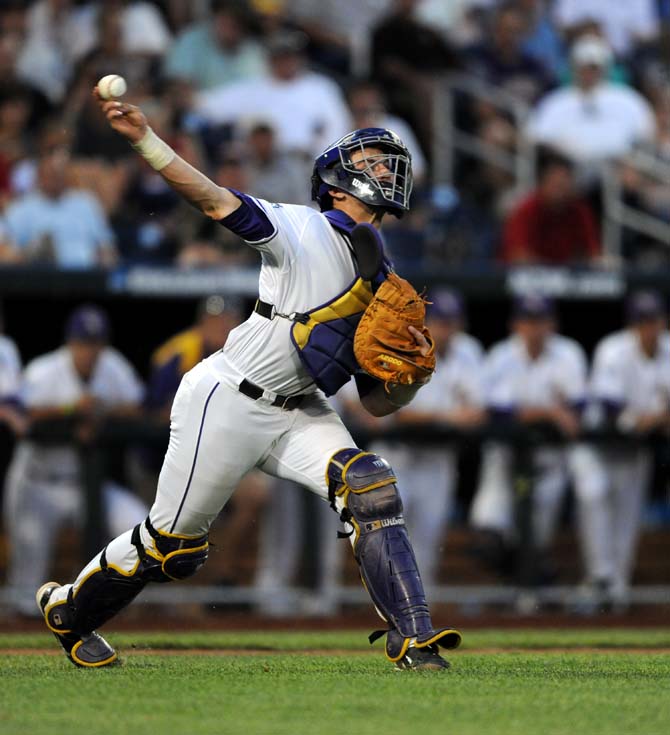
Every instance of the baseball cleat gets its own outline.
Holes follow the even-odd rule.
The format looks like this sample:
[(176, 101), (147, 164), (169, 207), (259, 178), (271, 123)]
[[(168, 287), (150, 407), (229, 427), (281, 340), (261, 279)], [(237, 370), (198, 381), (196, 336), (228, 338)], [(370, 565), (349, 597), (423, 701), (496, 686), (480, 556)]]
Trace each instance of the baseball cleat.
[(451, 664), (439, 655), (437, 645), (434, 644), (423, 648), (418, 648), (410, 646), (402, 657), (395, 662), (396, 668), (400, 670), (427, 671), (436, 671), (448, 669)]
[(61, 621), (59, 613), (51, 610), (58, 605), (49, 606), (49, 601), (53, 591), (61, 586), (58, 582), (47, 582), (38, 589), (36, 595), (36, 601), (47, 626), (52, 632), (62, 647), (67, 657), (75, 666), (85, 668), (95, 668), (110, 665), (118, 662), (117, 654), (104, 638), (94, 631), (87, 634), (79, 634), (73, 631), (65, 631), (59, 632), (55, 626), (60, 625)]

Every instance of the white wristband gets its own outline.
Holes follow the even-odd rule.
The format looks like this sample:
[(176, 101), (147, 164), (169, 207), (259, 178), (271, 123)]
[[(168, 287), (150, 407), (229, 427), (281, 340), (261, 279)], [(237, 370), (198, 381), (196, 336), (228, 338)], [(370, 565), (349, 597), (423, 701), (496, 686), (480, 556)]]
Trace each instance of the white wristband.
[(138, 152), (156, 171), (160, 171), (172, 161), (176, 155), (175, 151), (157, 135), (154, 132), (151, 128), (147, 128), (146, 135), (137, 143), (131, 144), (132, 148)]

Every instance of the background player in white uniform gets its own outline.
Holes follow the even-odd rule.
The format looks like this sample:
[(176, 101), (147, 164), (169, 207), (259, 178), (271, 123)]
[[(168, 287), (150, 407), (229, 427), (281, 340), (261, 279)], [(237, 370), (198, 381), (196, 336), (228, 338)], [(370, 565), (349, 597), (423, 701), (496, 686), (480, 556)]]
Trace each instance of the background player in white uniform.
[[(79, 456), (76, 447), (41, 444), (26, 438), (17, 445), (7, 476), (4, 517), (10, 545), (8, 580), (18, 610), (27, 615), (35, 615), (34, 590), (48, 572), (58, 531), (69, 523), (81, 524), (84, 516), (84, 496), (81, 484)], [(66, 344), (55, 351), (36, 358), (27, 365), (23, 378), (22, 399), (30, 419), (72, 416), (78, 418), (78, 431), (87, 431), (107, 415), (125, 415), (138, 411), (143, 392), (142, 386), (132, 367), (120, 353), (107, 345), (109, 330), (106, 314), (95, 307), (85, 306), (74, 311), (66, 325)], [(130, 492), (111, 482), (103, 485), (103, 505), (108, 532), (113, 537), (146, 516), (146, 507)]]
[(670, 337), (666, 330), (666, 310), (660, 296), (653, 292), (637, 292), (627, 302), (628, 327), (603, 338), (595, 350), (590, 386), (591, 403), (588, 414), (595, 413), (595, 424), (602, 426), (613, 425), (631, 438), (611, 445), (592, 445), (580, 447), (574, 470), (581, 542), (587, 578), (581, 601), (625, 607), (627, 603), (642, 512), (649, 485), (652, 463), (651, 449), (639, 440), (652, 432), (667, 432), (670, 428)]
[[(330, 501), (352, 528), (354, 552), (371, 598), (388, 623), (386, 654), (401, 668), (446, 668), (436, 646), (456, 647), (461, 635), (451, 629), (434, 629), (406, 529), (393, 470), (381, 457), (360, 451), (320, 389), (334, 394), (356, 369), (352, 346), (355, 326), (371, 296), (370, 287), (359, 278), (348, 236), (356, 222), (378, 227), (386, 211), (401, 214), (408, 209), (412, 170), (407, 150), (395, 133), (382, 129), (363, 129), (345, 136), (315, 160), (312, 191), (325, 214), (303, 206), (272, 204), (218, 186), (180, 158), (149, 128), (142, 112), (137, 107), (114, 101), (100, 103), (112, 127), (125, 136), (170, 185), (204, 213), (235, 232), (261, 253), (260, 298), (251, 317), (230, 333), (224, 349), (201, 362), (183, 377), (172, 407), (170, 441), (159, 479), (157, 497), (147, 519), (106, 546), (70, 585), (44, 584), (37, 594), (46, 621), (73, 662), (83, 667), (113, 664), (117, 654), (94, 630), (127, 605), (149, 581), (180, 579), (193, 575), (207, 559), (209, 526), (245, 474), (254, 467), (301, 484)], [(368, 410), (382, 416), (410, 401), (420, 386), (385, 385), (357, 375), (361, 399)], [(409, 328), (420, 350), (427, 355), (431, 346), (418, 330)]]
[[(381, 428), (396, 425), (416, 426), (421, 424), (442, 426), (465, 430), (475, 428), (485, 420), (482, 374), (483, 349), (476, 339), (463, 332), (463, 307), (460, 297), (447, 288), (430, 292), (428, 300), (427, 324), (435, 341), (437, 362), (436, 371), (429, 384), (422, 389), (411, 404), (385, 419), (370, 419), (370, 428)], [(396, 470), (402, 487), (405, 516), (424, 584), (429, 588), (437, 584), (445, 528), (452, 510), (457, 478), (458, 447), (452, 443), (423, 447), (417, 443), (378, 441), (370, 449), (383, 455)], [(366, 420), (352, 390), (347, 390), (345, 407), (355, 420)]]
[[(576, 437), (580, 426), (580, 410), (584, 403), (587, 362), (583, 350), (575, 341), (555, 333), (554, 306), (548, 299), (532, 295), (518, 299), (513, 308), (512, 336), (492, 347), (485, 361), (484, 376), (488, 405), (493, 417), (507, 418), (528, 425), (540, 422), (551, 424), (567, 438)], [(493, 534), (487, 543), (502, 540), (513, 545), (517, 542), (514, 512), (514, 452), (512, 447), (498, 442), (488, 442), (483, 449), (480, 483), (471, 507), (471, 522), (478, 530)], [(540, 551), (546, 550), (552, 538), (567, 484), (567, 450), (558, 446), (539, 446), (530, 453), (533, 480), (532, 521), (533, 546)]]

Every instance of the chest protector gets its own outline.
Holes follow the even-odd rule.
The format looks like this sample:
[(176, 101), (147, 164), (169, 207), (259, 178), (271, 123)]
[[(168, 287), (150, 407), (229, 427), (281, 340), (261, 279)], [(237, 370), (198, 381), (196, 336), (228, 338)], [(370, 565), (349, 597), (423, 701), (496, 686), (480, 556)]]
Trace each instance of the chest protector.
[[(292, 341), (305, 368), (317, 385), (327, 396), (335, 394), (348, 381), (358, 368), (353, 349), (354, 335), (359, 322), (376, 289), (386, 276), (390, 264), (385, 258), (379, 271), (369, 282), (358, 277), (342, 292), (329, 301), (313, 309), (295, 316), (291, 332)], [(334, 228), (347, 236), (356, 224), (350, 218), (337, 210), (324, 213)]]

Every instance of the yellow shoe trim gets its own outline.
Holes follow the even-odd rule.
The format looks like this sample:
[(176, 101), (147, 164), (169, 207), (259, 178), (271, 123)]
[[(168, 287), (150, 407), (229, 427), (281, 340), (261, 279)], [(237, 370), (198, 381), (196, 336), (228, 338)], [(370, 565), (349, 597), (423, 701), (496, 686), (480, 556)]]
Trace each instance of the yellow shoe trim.
[(398, 662), (406, 653), (409, 647), (411, 640), (410, 638), (406, 638), (403, 642), (400, 653), (397, 657), (391, 657), (385, 648), (385, 652), (386, 658), (390, 661), (394, 663)]
[(108, 659), (95, 663), (84, 662), (76, 656), (76, 653), (83, 643), (83, 640), (79, 640), (73, 647), (70, 653), (71, 658), (80, 666), (88, 668), (95, 668), (104, 666), (112, 663), (118, 659), (116, 652), (114, 652)]
[(457, 636), (457, 642), (453, 645), (447, 647), (447, 648), (454, 649), (458, 647), (461, 643), (462, 639), (460, 632), (454, 629), (445, 629), (426, 641), (421, 642), (417, 641), (415, 643), (415, 647), (420, 648), (425, 648), (447, 636), (453, 635)]

